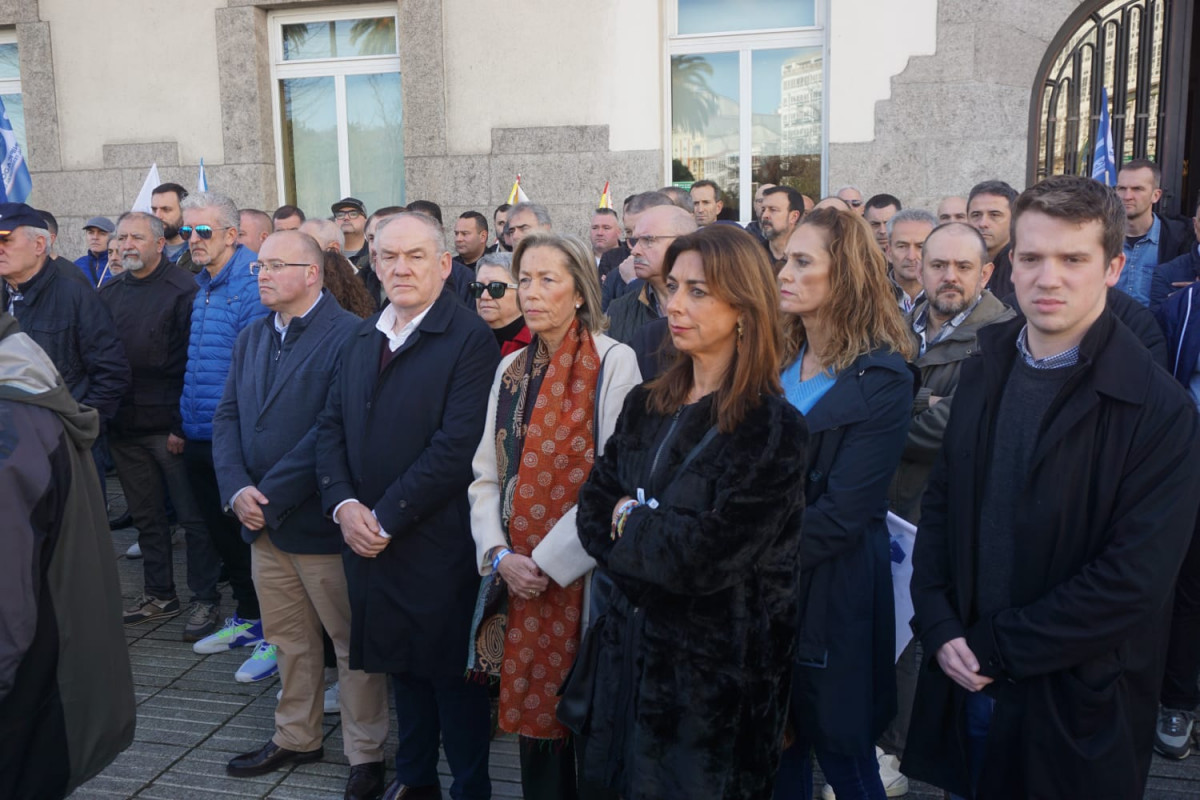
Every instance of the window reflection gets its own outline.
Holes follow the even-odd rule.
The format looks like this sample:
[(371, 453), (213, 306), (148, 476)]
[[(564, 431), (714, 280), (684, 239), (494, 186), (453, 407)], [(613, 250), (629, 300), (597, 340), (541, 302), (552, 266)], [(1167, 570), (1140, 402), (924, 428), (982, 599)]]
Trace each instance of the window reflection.
[(311, 77), (280, 80), (284, 177), (286, 201), (307, 209), (319, 209), (327, 206), (331, 198), (340, 197), (335, 90), (334, 77)]
[(332, 58), (345, 58), (397, 54), (396, 21), (394, 17), (371, 18), (287, 24), (282, 26), (284, 61)]
[(364, 201), (368, 209), (390, 205), (404, 197), (403, 143), (401, 77), (399, 73), (346, 75), (346, 104), (349, 146), (350, 179), (356, 196)]
[(753, 51), (752, 57), (752, 85), (754, 121), (752, 143), (752, 181), (755, 185), (766, 183), (790, 186), (813, 197), (820, 196), (822, 137), (823, 61), (821, 47)]
[(673, 56), (671, 61), (672, 108), (672, 180), (686, 184), (703, 179), (714, 180), (725, 194), (726, 216), (736, 215), (738, 193), (740, 145), (739, 56), (737, 52)]

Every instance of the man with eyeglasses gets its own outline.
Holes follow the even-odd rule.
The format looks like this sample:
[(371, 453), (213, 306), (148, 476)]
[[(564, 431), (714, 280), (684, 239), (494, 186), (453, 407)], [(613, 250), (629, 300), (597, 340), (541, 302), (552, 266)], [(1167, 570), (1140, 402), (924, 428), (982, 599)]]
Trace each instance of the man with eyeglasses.
[(645, 282), (640, 291), (627, 293), (613, 301), (607, 312), (610, 320), (609, 335), (624, 343), (630, 343), (640, 328), (647, 323), (664, 316), (667, 297), (666, 283), (662, 270), (666, 250), (674, 239), (699, 229), (694, 216), (673, 205), (652, 207), (639, 216), (634, 234), (627, 240), (632, 249), (635, 272), (638, 278)]
[(338, 223), (345, 238), (345, 245), (343, 253), (347, 259), (361, 267), (365, 260), (370, 260), (365, 241), (365, 231), (367, 220), (367, 212), (361, 200), (353, 197), (346, 197), (330, 206), (334, 221)]
[(207, 192), (188, 195), (183, 204), (184, 225), (179, 232), (187, 240), (193, 262), (202, 268), (196, 276), (198, 290), (193, 303), (188, 358), (180, 407), (185, 441), (182, 450), (191, 486), (215, 551), (210, 561), (196, 566), (205, 581), (215, 586), (224, 560), (236, 603), (236, 612), (219, 631), (217, 603), (197, 602), (192, 604), (183, 632), (183, 640), (194, 642), (195, 653), (208, 654), (246, 645), (256, 645), (255, 654), (243, 664), (235, 676), (241, 683), (268, 677), (276, 672), (274, 649), (263, 641), (259, 602), (252, 582), (249, 546), (242, 540), (238, 520), (225, 514), (214, 465), (212, 445), (213, 417), (223, 393), (235, 344), (241, 331), (268, 312), (260, 302), (255, 279), (248, 268), (255, 254), (237, 242), (239, 217), (237, 208), (228, 196)]
[(865, 212), (863, 194), (857, 187), (848, 185), (841, 188), (835, 192), (835, 196), (847, 204), (849, 208), (862, 217)]
[(226, 771), (235, 778), (262, 775), (290, 765), (322, 759), (323, 656), (322, 629), (328, 631), (337, 655), (344, 752), (351, 766), (345, 797), (358, 800), (377, 797), (384, 789), (383, 745), (388, 731), (386, 678), (349, 669), (350, 607), (341, 553), (344, 544), (339, 529), (322, 512), (316, 468), (315, 424), (321, 412), (341, 347), (361, 320), (341, 308), (323, 285), (323, 251), (309, 234), (285, 230), (268, 236), (248, 271), (256, 274), (260, 299), (273, 313), (249, 326), (237, 339), (226, 387), (213, 421), (213, 453), (222, 504), (241, 523), (241, 538), (250, 545), (253, 577), (260, 601), (264, 630), (279, 654), (282, 691), (274, 716), (274, 734), (262, 747), (229, 760)]
[(467, 498), (472, 459), (483, 431), (491, 382), (501, 355), (493, 335), (481, 319), (443, 288), (452, 268), (441, 225), (425, 214), (406, 212), (381, 221), (376, 231), (377, 269), (390, 301), (381, 314), (360, 323), (341, 352), (341, 365), (317, 424), (317, 474), (324, 510), (340, 526), (347, 548), (345, 563), (351, 610), (350, 667), (391, 675), (399, 731), (395, 779), (383, 797), (411, 800), (442, 797), (438, 774), (438, 742), (444, 746), (453, 777), (450, 795), (459, 800), (486, 800), (492, 792), (487, 767), (491, 728), (487, 687), (464, 676), (463, 643), (467, 641), (479, 585)]
[(620, 247), (603, 255), (598, 267), (603, 285), (602, 298), (602, 309), (606, 312), (613, 301), (628, 292), (641, 288), (641, 282), (637, 279), (629, 241), (633, 234), (641, 214), (653, 207), (673, 205), (671, 198), (662, 192), (655, 191), (641, 193), (627, 197), (623, 203), (622, 224), (625, 240)]

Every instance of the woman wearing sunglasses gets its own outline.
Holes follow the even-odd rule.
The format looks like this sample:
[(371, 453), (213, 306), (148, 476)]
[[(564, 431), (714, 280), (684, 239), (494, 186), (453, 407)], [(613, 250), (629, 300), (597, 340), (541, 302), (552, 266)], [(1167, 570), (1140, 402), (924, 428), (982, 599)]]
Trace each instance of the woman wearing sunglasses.
[(600, 333), (606, 326), (596, 268), (588, 246), (573, 237), (531, 234), (521, 241), (512, 257), (517, 299), (533, 338), (530, 345), (502, 359), (492, 388), (485, 431), (473, 463), (475, 479), (470, 488), (471, 518), (482, 582), (474, 639), (473, 672), (500, 676), (500, 728), (519, 735), (522, 782), (526, 800), (604, 797), (575, 782), (575, 746), (556, 717), (557, 691), (571, 668), (586, 618), (588, 579), (594, 563), (581, 546), (575, 527), (575, 498), (614, 427), (626, 394), (641, 380), (633, 350)]
[(517, 284), (511, 273), (512, 253), (494, 252), (482, 256), (475, 269), (476, 280), (469, 284), (471, 295), (475, 300), (477, 313), (491, 328), (501, 349), (501, 355), (506, 356), (528, 345), (531, 341), (532, 335), (526, 325), (517, 301)]

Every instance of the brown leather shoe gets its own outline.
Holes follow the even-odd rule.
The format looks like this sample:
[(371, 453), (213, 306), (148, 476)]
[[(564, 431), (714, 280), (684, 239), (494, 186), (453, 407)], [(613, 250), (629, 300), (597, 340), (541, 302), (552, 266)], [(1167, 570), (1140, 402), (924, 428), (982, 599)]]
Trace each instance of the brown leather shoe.
[(381, 800), (442, 800), (441, 785), (419, 787), (412, 787), (402, 784), (399, 779), (395, 779), (387, 788)]
[(250, 777), (266, 774), (285, 766), (319, 761), (323, 756), (323, 748), (305, 752), (293, 751), (279, 747), (270, 739), (263, 747), (256, 751), (240, 755), (229, 761), (226, 768), (227, 775), (238, 777)]
[(346, 785), (344, 800), (379, 800), (385, 788), (385, 769), (383, 761), (355, 765), (351, 767), (349, 778)]

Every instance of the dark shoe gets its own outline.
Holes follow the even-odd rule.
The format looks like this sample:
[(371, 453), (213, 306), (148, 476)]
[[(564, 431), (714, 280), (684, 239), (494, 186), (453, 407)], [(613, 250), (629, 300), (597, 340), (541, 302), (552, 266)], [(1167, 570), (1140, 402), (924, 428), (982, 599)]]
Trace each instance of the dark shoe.
[(113, 531), (129, 528), (133, 525), (132, 515), (127, 512), (117, 518), (109, 519), (109, 529)]
[(226, 768), (227, 774), (236, 777), (250, 777), (266, 774), (285, 766), (319, 761), (323, 756), (323, 747), (307, 752), (293, 751), (278, 747), (274, 742), (269, 740), (262, 748), (256, 751), (238, 756), (229, 761)]
[(442, 796), (440, 785), (420, 787), (412, 787), (402, 784), (398, 778), (388, 786), (381, 800), (441, 800)]
[(374, 762), (355, 765), (351, 767), (349, 778), (346, 785), (344, 800), (379, 800), (385, 788), (385, 767), (383, 762)]
[(195, 601), (190, 606), (182, 637), (184, 642), (196, 642), (208, 636), (217, 630), (219, 618), (218, 611), (216, 604), (199, 601)]
[(129, 626), (152, 620), (162, 620), (176, 616), (180, 613), (180, 605), (177, 598), (161, 599), (145, 594), (133, 602), (131, 606), (124, 611), (123, 621), (125, 626)]

